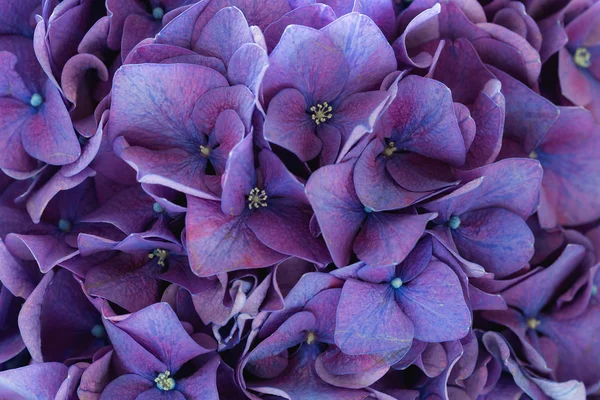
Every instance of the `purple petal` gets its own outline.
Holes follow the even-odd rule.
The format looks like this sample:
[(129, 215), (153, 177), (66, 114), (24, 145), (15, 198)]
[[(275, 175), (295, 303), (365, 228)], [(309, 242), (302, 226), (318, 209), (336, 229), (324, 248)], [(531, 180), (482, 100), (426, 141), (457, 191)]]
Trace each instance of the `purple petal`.
[(248, 268), (258, 268), (268, 266), (282, 260), (285, 256), (265, 246), (247, 226), (245, 222), (238, 220), (242, 217), (232, 217), (221, 212), (220, 202), (211, 201), (188, 197), (188, 213), (186, 217), (187, 237), (189, 249), (190, 264), (195, 273), (200, 276), (209, 276), (222, 272)]
[(354, 164), (347, 162), (342, 164), (332, 165), (321, 168), (314, 173), (307, 183), (306, 190), (307, 196), (312, 206), (322, 231), (323, 236), (335, 263), (339, 267), (347, 265), (351, 255), (354, 239), (367, 214), (364, 209), (354, 190), (353, 183), (353, 172)]
[(7, 398), (19, 398), (47, 400), (55, 399), (55, 396), (58, 391), (63, 380), (67, 378), (67, 367), (61, 363), (44, 363), (42, 364), (33, 364), (23, 367), (0, 372), (0, 396)]
[(158, 391), (149, 379), (133, 374), (127, 374), (119, 377), (109, 383), (102, 393), (100, 399), (121, 398), (124, 400), (132, 400), (137, 399), (140, 395), (148, 390), (152, 390), (153, 388)]
[(454, 272), (446, 265), (438, 261), (433, 261), (421, 274), (407, 284), (400, 287), (397, 292), (397, 300), (400, 307), (414, 325), (414, 338), (429, 342), (441, 342), (459, 339), (467, 335), (471, 326), (471, 314), (466, 304), (459, 280)]
[(346, 354), (355, 355), (377, 353), (387, 351), (395, 351), (409, 348), (413, 338), (413, 326), (409, 319), (402, 311), (394, 299), (394, 288), (389, 284), (374, 284), (362, 282), (350, 278), (344, 285), (338, 308), (336, 320), (335, 343)]

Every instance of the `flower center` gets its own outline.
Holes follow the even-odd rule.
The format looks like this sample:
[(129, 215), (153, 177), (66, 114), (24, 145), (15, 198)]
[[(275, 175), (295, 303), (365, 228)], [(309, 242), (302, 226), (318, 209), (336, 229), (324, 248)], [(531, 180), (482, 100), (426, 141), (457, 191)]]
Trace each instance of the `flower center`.
[(372, 213), (373, 211), (373, 209), (369, 208), (371, 207), (365, 206), (364, 209), (365, 212), (368, 213)]
[(453, 230), (455, 230), (459, 228), (461, 223), (461, 221), (459, 217), (457, 216), (452, 216), (449, 221), (448, 224), (449, 227)]
[(591, 296), (595, 297), (598, 293), (598, 286), (596, 285), (592, 285), (591, 292)]
[(58, 226), (59, 230), (65, 233), (69, 233), (71, 230), (72, 227), (71, 222), (65, 219), (60, 219), (58, 223)]
[(533, 151), (529, 154), (529, 158), (534, 159), (538, 159), (539, 156), (535, 150)]
[(154, 259), (156, 256), (158, 259), (158, 265), (161, 266), (165, 266), (165, 260), (168, 254), (169, 253), (165, 250), (156, 248), (158, 249), (153, 250), (153, 252), (148, 255), (149, 260), (150, 259)]
[(310, 345), (311, 344), (315, 341), (316, 337), (314, 333), (311, 331), (310, 330), (307, 334), (306, 343)]
[(332, 118), (332, 107), (327, 104), (329, 103), (325, 102), (323, 104), (319, 103), (315, 106), (313, 106), (309, 109), (312, 113), (312, 120), (318, 125), (327, 121), (327, 120)]
[(95, 337), (99, 339), (104, 338), (106, 334), (105, 328), (101, 325), (99, 324), (95, 324), (91, 331), (91, 334)]
[(591, 58), (591, 54), (587, 48), (583, 47), (578, 47), (580, 48), (577, 48), (573, 58), (576, 65), (582, 68), (587, 68), (591, 67), (592, 63)]
[(170, 377), (170, 371), (166, 370), (164, 373), (160, 373), (154, 380), (158, 389), (165, 391), (169, 391), (174, 389), (176, 385), (176, 383), (174, 379)]
[(533, 317), (528, 319), (527, 319), (526, 323), (529, 329), (535, 330), (541, 323), (542, 322)]
[(157, 213), (161, 213), (164, 212), (164, 208), (157, 202), (156, 201), (153, 205), (153, 211)]
[(402, 286), (403, 282), (400, 278), (394, 278), (390, 283), (393, 288), (396, 289), (400, 288)]
[(203, 156), (205, 157), (209, 157), (211, 152), (211, 148), (210, 147), (206, 147), (201, 145), (200, 147), (200, 151)]
[(394, 142), (389, 142), (386, 148), (384, 149), (383, 154), (385, 157), (389, 157), (393, 155), (398, 149), (395, 146)]
[(266, 201), (268, 197), (267, 196), (265, 191), (260, 189), (256, 187), (250, 191), (249, 196), (248, 194), (249, 209), (252, 209), (253, 207), (257, 209), (262, 206), (262, 207), (266, 207), (267, 205)]
[(34, 107), (38, 107), (43, 104), (43, 99), (41, 95), (37, 93), (36, 93), (32, 95), (30, 99), (30, 105)]
[(161, 7), (157, 7), (152, 10), (152, 15), (154, 19), (159, 20), (163, 18), (164, 14), (164, 9)]

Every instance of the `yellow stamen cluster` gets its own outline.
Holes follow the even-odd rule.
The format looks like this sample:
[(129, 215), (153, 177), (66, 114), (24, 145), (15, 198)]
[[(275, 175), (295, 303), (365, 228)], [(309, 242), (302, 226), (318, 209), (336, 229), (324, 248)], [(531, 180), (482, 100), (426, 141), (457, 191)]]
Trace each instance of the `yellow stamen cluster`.
[(266, 207), (267, 205), (266, 201), (268, 197), (267, 196), (265, 191), (258, 188), (253, 188), (248, 195), (249, 209), (255, 208), (257, 209), (262, 206), (262, 207)]
[(160, 373), (154, 380), (154, 381), (159, 389), (165, 391), (169, 391), (174, 389), (176, 385), (176, 383), (174, 379), (170, 377), (170, 371), (166, 370), (164, 373)]
[(315, 341), (316, 337), (314, 333), (310, 331), (307, 334), (306, 343), (310, 345), (311, 344)]
[(583, 47), (578, 47), (580, 48), (577, 48), (573, 58), (576, 65), (582, 68), (587, 68), (591, 67), (592, 63), (591, 58), (591, 54), (587, 48)]
[(389, 142), (386, 148), (384, 149), (383, 154), (385, 157), (389, 157), (393, 155), (398, 149), (395, 146), (394, 142)]
[(538, 159), (539, 156), (538, 155), (536, 151), (535, 150), (533, 151), (529, 154), (529, 158), (534, 159)]
[(149, 259), (153, 259), (158, 256), (158, 265), (161, 266), (165, 266), (165, 260), (168, 254), (167, 250), (161, 249), (156, 249), (151, 253), (148, 255)]
[(201, 145), (200, 147), (200, 151), (203, 156), (205, 157), (209, 157), (211, 152), (211, 148), (210, 147), (206, 147)]
[(310, 111), (312, 112), (312, 120), (318, 125), (327, 121), (327, 120), (332, 118), (332, 108), (326, 101), (322, 104), (320, 103), (315, 106), (310, 107)]
[(533, 318), (530, 318), (526, 321), (528, 328), (535, 330), (541, 323), (542, 322), (537, 319), (532, 317)]

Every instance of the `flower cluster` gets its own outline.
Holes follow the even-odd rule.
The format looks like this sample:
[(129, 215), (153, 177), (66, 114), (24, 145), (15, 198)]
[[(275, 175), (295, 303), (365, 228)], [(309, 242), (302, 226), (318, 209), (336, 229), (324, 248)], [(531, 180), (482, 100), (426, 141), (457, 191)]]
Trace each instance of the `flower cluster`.
[(577, 400), (600, 397), (600, 19), (599, 0), (412, 0), (0, 0), (0, 397), (8, 399), (101, 399), (477, 400), (492, 399)]

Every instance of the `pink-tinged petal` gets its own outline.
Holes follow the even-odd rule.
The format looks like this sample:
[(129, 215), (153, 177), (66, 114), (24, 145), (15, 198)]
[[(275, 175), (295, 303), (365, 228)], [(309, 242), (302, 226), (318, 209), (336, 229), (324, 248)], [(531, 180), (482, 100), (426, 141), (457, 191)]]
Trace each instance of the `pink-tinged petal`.
[(360, 139), (367, 133), (372, 131), (375, 125), (377, 118), (387, 102), (389, 95), (387, 91), (369, 91), (371, 92), (356, 93), (351, 95), (342, 102), (337, 108), (333, 110), (333, 117), (329, 123), (335, 126), (340, 132), (343, 145), (338, 156), (338, 160), (341, 160)]
[(82, 152), (80, 157), (76, 161), (61, 168), (61, 174), (67, 177), (72, 177), (80, 173), (92, 163), (98, 154), (102, 143), (105, 125), (108, 119), (109, 112), (107, 110), (103, 115), (95, 133), (92, 137), (87, 140), (82, 146)]
[(137, 178), (139, 182), (166, 186), (184, 193), (193, 195), (201, 198), (218, 199), (217, 195), (207, 186), (201, 165), (194, 166), (186, 162), (190, 157), (190, 153), (180, 148), (174, 148), (162, 150), (152, 150), (142, 147), (130, 146), (123, 137), (119, 137), (115, 142), (114, 148), (116, 153), (132, 167), (137, 171)]
[(297, 25), (293, 25), (286, 29), (280, 41), (269, 57), (270, 65), (265, 74), (263, 88), (265, 99), (269, 102), (277, 93), (286, 88), (294, 88), (300, 91), (305, 97), (306, 101), (313, 103), (330, 102), (338, 97), (345, 85), (350, 68), (342, 52), (325, 33), (314, 29)]
[(460, 215), (460, 227), (452, 232), (455, 243), (461, 255), (467, 259), (481, 265), (488, 272), (492, 272), (498, 277), (505, 277), (523, 268), (534, 254), (534, 237), (526, 223), (518, 216), (507, 210), (495, 208), (481, 210), (468, 212)]
[(414, 337), (422, 341), (431, 342), (440, 342), (460, 339), (468, 334), (472, 322), (470, 310), (466, 304), (459, 280), (450, 267), (438, 261), (434, 261), (417, 277), (397, 290), (397, 300), (402, 310), (414, 325)]
[(28, 154), (35, 158), (53, 165), (64, 165), (74, 162), (82, 153), (71, 120), (60, 93), (53, 83), (47, 80), (43, 93), (43, 102), (38, 108), (33, 110), (29, 120), (25, 122), (21, 135), (24, 147)]
[(213, 357), (201, 367), (191, 376), (177, 381), (177, 389), (184, 394), (186, 399), (194, 399), (219, 400), (219, 394), (217, 390), (217, 372), (220, 362), (220, 357)]
[(428, 197), (433, 193), (428, 193), (454, 186), (458, 183), (449, 166), (443, 163), (425, 157), (415, 153), (397, 153), (388, 158), (386, 165), (387, 170), (397, 184), (408, 191), (421, 192), (422, 197)]
[(476, 126), (475, 122), (470, 114), (470, 110), (464, 105), (460, 103), (455, 102), (454, 105), (456, 115), (459, 126), (465, 142), (465, 147), (468, 153), (470, 147), (475, 139), (476, 131)]
[(209, 352), (191, 338), (185, 330), (175, 313), (167, 303), (156, 303), (139, 311), (116, 323), (117, 327), (127, 333), (141, 345), (165, 364), (173, 375), (184, 363), (197, 356)]
[(413, 334), (413, 327), (410, 320), (398, 305), (394, 297), (394, 289), (389, 283), (373, 284), (350, 279), (345, 282), (339, 304), (336, 318), (335, 343), (345, 354), (356, 355), (378, 353), (386, 351), (392, 352), (409, 348), (412, 342)]
[(260, 268), (274, 264), (286, 257), (282, 254), (277, 252), (264, 245), (247, 226), (242, 217), (232, 217), (221, 212), (220, 203), (188, 197), (188, 212), (186, 218), (188, 248), (191, 267), (198, 276), (210, 276), (218, 273), (240, 269), (251, 268)]
[(154, 389), (158, 391), (154, 386), (151, 380), (147, 378), (133, 374), (128, 374), (120, 376), (111, 382), (102, 392), (98, 400), (108, 400), (113, 398), (117, 398), (125, 400), (135, 400), (143, 393), (154, 388)]
[(464, 140), (457, 121), (451, 92), (448, 87), (434, 80), (415, 76), (408, 76), (399, 82), (397, 88), (397, 95), (382, 118), (384, 126), (394, 131), (391, 139), (399, 150), (405, 150), (416, 153), (457, 166), (463, 165), (465, 160), (465, 149)]
[[(560, 286), (578, 267), (585, 256), (585, 247), (578, 245), (568, 245), (556, 261), (550, 266), (537, 272), (506, 290), (502, 291), (502, 296), (509, 305), (521, 310), (527, 316), (536, 316), (547, 304), (555, 295)], [(539, 290), (539, 288), (544, 288), (544, 290)]]
[[(431, 77), (445, 84), (452, 91), (452, 97), (455, 102), (461, 103), (467, 105), (474, 103), (480, 91), (490, 79), (494, 79), (494, 75), (490, 71), (482, 62), (472, 44), (466, 38), (460, 38), (455, 41), (446, 41), (433, 67), (433, 73), (428, 73)], [(469, 85), (464, 85), (465, 80), (469, 82)]]
[[(265, 72), (269, 64), (268, 56), (265, 50), (255, 43), (248, 43), (241, 46), (232, 56), (229, 61), (227, 75), (229, 80), (232, 85), (243, 85), (247, 87), (256, 95), (259, 93), (260, 86)], [(247, 61), (252, 60), (252, 62)]]
[(259, 153), (258, 158), (260, 167), (260, 171), (264, 181), (264, 188), (269, 197), (284, 198), (308, 205), (309, 204), (304, 190), (304, 185), (288, 170), (284, 164), (274, 153), (266, 148)]
[(399, 22), (399, 26), (405, 26), (404, 32), (393, 44), (394, 51), (400, 67), (407, 67), (428, 68), (432, 63), (432, 56), (426, 52), (421, 52), (413, 56), (409, 55), (409, 47), (414, 47), (428, 42), (439, 37), (440, 34), (437, 20), (441, 10), (441, 4), (435, 4), (430, 8), (420, 11), (417, 16), (410, 15), (406, 24), (400, 17)]
[(39, 223), (41, 217), (50, 201), (59, 193), (76, 187), (86, 180), (87, 178), (95, 176), (96, 172), (92, 168), (87, 168), (73, 176), (67, 177), (60, 173), (56, 173), (44, 186), (30, 197), (27, 202), (27, 209), (34, 223)]
[(477, 98), (471, 110), (471, 115), (476, 125), (476, 135), (472, 144), (469, 149), (464, 167), (464, 169), (470, 169), (489, 164), (495, 160), (499, 153), (502, 146), (502, 140), (504, 129), (505, 111), (504, 96), (500, 93), (501, 83), (495, 79), (488, 82)]
[(124, 60), (136, 45), (144, 39), (153, 37), (157, 33), (160, 31), (162, 25), (162, 21), (155, 20), (145, 15), (129, 14), (125, 19), (123, 27), (123, 35), (121, 39), (121, 55)]
[(392, 48), (381, 31), (368, 16), (357, 13), (352, 13), (339, 18), (321, 30), (341, 51), (349, 67), (346, 78), (346, 85), (343, 89), (341, 96), (345, 97), (351, 94), (361, 92), (378, 89), (381, 82), (387, 75), (397, 69), (397, 64)]
[(227, 71), (222, 61), (214, 57), (203, 56), (191, 50), (185, 48), (164, 44), (158, 44), (151, 42), (146, 44), (140, 44), (131, 51), (125, 60), (124, 64), (142, 64), (146, 63), (163, 64), (183, 63), (188, 64), (194, 64), (207, 67), (221, 73), (222, 75), (226, 75)]
[(25, 255), (31, 254), (28, 259), (32, 256), (36, 261), (41, 271), (45, 273), (58, 264), (71, 258), (78, 254), (78, 250), (66, 244), (64, 239), (57, 234), (37, 235), (8, 234), (6, 238), (6, 245), (14, 254)]
[(304, 308), (304, 311), (309, 311), (315, 316), (316, 324), (312, 331), (315, 335), (315, 340), (322, 343), (334, 344), (335, 316), (342, 289), (338, 288), (332, 288), (321, 292), (308, 301)]
[(457, 171), (456, 176), (464, 181), (472, 181), (484, 177), (478, 189), (479, 197), (471, 208), (478, 209), (489, 207), (502, 207), (526, 219), (537, 210), (539, 202), (539, 190), (542, 180), (543, 171), (540, 164), (536, 160), (515, 158), (504, 160), (479, 168), (468, 171)]
[(505, 138), (518, 142), (522, 145), (527, 155), (531, 152), (553, 124), (559, 116), (559, 109), (549, 101), (532, 90), (525, 85), (509, 75), (493, 67), (487, 66), (502, 83), (502, 93), (505, 98), (506, 111), (505, 128)]
[(436, 214), (412, 215), (395, 214), (387, 212), (369, 214), (355, 240), (353, 249), (360, 260), (371, 266), (382, 266), (400, 263), (414, 247), (424, 232), (428, 222), (434, 218)]
[(257, 345), (249, 354), (247, 360), (246, 368), (254, 375), (261, 378), (271, 378), (276, 376), (283, 372), (288, 365), (289, 361), (286, 352), (286, 350), (306, 340), (307, 332), (312, 330), (315, 326), (316, 320), (313, 314), (307, 311), (303, 311), (292, 315), (279, 326), (277, 330)]
[(204, 28), (193, 48), (193, 50), (205, 55), (217, 57), (227, 65), (233, 54), (244, 44), (254, 42), (247, 22), (242, 12), (237, 7), (226, 7), (217, 12)]
[(254, 96), (245, 86), (239, 85), (231, 87), (220, 87), (211, 90), (198, 99), (194, 107), (193, 116), (194, 123), (198, 130), (209, 136), (216, 126), (216, 122), (219, 115), (226, 110), (234, 110), (242, 121), (247, 133), (250, 131), (251, 119), (252, 113), (254, 109)]
[(110, 349), (106, 354), (96, 356), (93, 363), (83, 372), (77, 391), (78, 397), (82, 400), (97, 400), (104, 389), (111, 381), (111, 363), (114, 350)]
[[(218, 176), (225, 174), (227, 161), (230, 153), (233, 149), (244, 137), (245, 129), (244, 125), (238, 114), (232, 110), (225, 110), (218, 115), (214, 129), (214, 136), (219, 146), (211, 150), (209, 160), (215, 171)], [(209, 140), (209, 146), (212, 136)]]
[(316, 29), (321, 29), (336, 19), (336, 15), (332, 8), (325, 4), (314, 3), (302, 6), (294, 9), (267, 27), (264, 32), (265, 40), (269, 53), (273, 50), (280, 40), (286, 28), (291, 25), (301, 25), (310, 27)]
[(160, 282), (149, 274), (143, 266), (145, 260), (139, 261), (145, 255), (139, 255), (137, 260), (132, 256), (123, 253), (122, 257), (114, 258), (91, 268), (87, 273), (85, 277), (85, 286), (86, 292), (93, 296), (101, 297), (111, 301), (131, 312), (134, 312), (158, 301), (160, 294)]
[(585, 106), (593, 102), (594, 95), (593, 86), (589, 77), (587, 72), (580, 68), (576, 65), (572, 55), (566, 47), (559, 50), (559, 80), (562, 94), (576, 105)]
[[(385, 375), (389, 368), (386, 364), (394, 363), (390, 360), (388, 361), (384, 355), (370, 355), (350, 356), (343, 353), (336, 347), (319, 356), (315, 362), (315, 370), (319, 377), (330, 385), (352, 389), (357, 389), (364, 388), (371, 385)], [(346, 369), (351, 366), (354, 371), (345, 371), (342, 373), (337, 373), (337, 368)], [(397, 358), (401, 358), (404, 351), (392, 353)]]
[[(600, 147), (597, 143), (600, 139), (600, 126), (595, 123), (591, 114), (586, 110), (579, 108), (560, 108), (561, 114), (558, 119), (535, 150), (541, 163), (544, 168), (543, 191), (549, 206), (553, 209), (557, 216), (558, 223), (562, 225), (578, 225), (593, 221), (600, 217), (600, 210), (598, 206), (600, 183)], [(547, 221), (541, 220), (542, 226), (548, 228), (553, 227)]]
[(21, 172), (31, 171), (37, 165), (36, 160), (27, 153), (22, 142), (21, 135), (26, 125), (26, 121), (32, 112), (30, 106), (17, 100), (10, 98), (0, 98), (0, 116), (0, 129), (3, 133), (0, 143), (0, 168), (15, 170)]
[(393, 3), (386, 0), (363, 0), (354, 2), (353, 11), (369, 16), (377, 25), (388, 39), (394, 38), (396, 31), (396, 18)]
[[(111, 141), (120, 136), (124, 136), (130, 140), (132, 145), (143, 145), (149, 148), (180, 146), (187, 136), (196, 133), (191, 123), (194, 106), (200, 97), (211, 89), (228, 85), (226, 79), (216, 71), (205, 67), (189, 64), (140, 64), (136, 65), (127, 65), (120, 68), (115, 75), (113, 87), (110, 120), (108, 132)], [(180, 82), (188, 82), (182, 86)]]
[(308, 205), (285, 199), (267, 199), (268, 206), (255, 211), (248, 219), (248, 226), (260, 241), (269, 247), (281, 253), (291, 255), (323, 265), (329, 263), (331, 258), (324, 242), (321, 238), (312, 236), (309, 229), (310, 221), (313, 215), (312, 209)]
[(381, 211), (399, 209), (403, 208), (415, 203), (424, 198), (427, 194), (416, 192), (411, 192), (402, 188), (395, 182), (386, 168), (387, 159), (383, 154), (385, 147), (384, 143), (379, 139), (374, 139), (365, 149), (356, 162), (353, 179), (357, 195), (362, 203), (375, 211)]
[(82, 375), (85, 370), (90, 364), (86, 362), (79, 362), (69, 367), (68, 372), (67, 378), (64, 380), (59, 389), (56, 396), (56, 400), (68, 400), (76, 396), (76, 392)]
[(588, 386), (596, 385), (600, 379), (599, 373), (600, 369), (599, 340), (595, 332), (600, 329), (599, 322), (600, 307), (596, 305), (588, 307), (584, 313), (573, 319), (565, 320), (550, 318), (545, 318), (539, 328), (541, 333), (554, 341), (558, 347), (558, 365), (556, 370), (557, 380), (563, 381), (571, 379), (581, 381)]
[(349, 162), (327, 166), (319, 169), (313, 173), (306, 185), (306, 193), (315, 213), (327, 246), (336, 265), (340, 267), (348, 264), (352, 251), (352, 245), (359, 229), (367, 214), (355, 192), (353, 182), (353, 173), (354, 165)]
[(12, 255), (5, 246), (4, 242), (0, 241), (0, 280), (3, 286), (9, 290), (14, 296), (27, 299), (36, 287), (42, 276), (35, 262), (19, 260)]
[(315, 134), (316, 125), (307, 111), (310, 107), (302, 93), (295, 89), (284, 89), (271, 100), (267, 113), (264, 130), (264, 135), (267, 140), (283, 147), (297, 155), (303, 161), (307, 161), (312, 159), (318, 155), (321, 150), (322, 145), (320, 140)]
[(240, 215), (246, 208), (248, 204), (248, 196), (250, 192), (256, 185), (256, 179), (254, 165), (253, 140), (253, 135), (249, 135), (233, 148), (227, 161), (225, 173), (222, 177), (223, 193), (221, 203), (221, 209), (224, 214), (234, 216)]
[(62, 382), (67, 378), (68, 369), (63, 363), (44, 363), (40, 364), (32, 364), (21, 368), (11, 369), (0, 372), (0, 397), (8, 399), (25, 399), (48, 400), (54, 400)]
[(515, 33), (501, 26), (491, 23), (484, 23), (477, 24), (478, 28), (488, 33), (489, 38), (481, 38), (472, 42), (474, 46), (484, 62), (500, 67), (512, 76), (516, 77), (532, 86), (536, 84), (540, 74), (541, 66), (541, 60), (539, 54), (526, 39)]
[(317, 136), (322, 144), (322, 148), (318, 158), (320, 166), (328, 165), (334, 163), (338, 157), (342, 142), (342, 136), (339, 129), (331, 124), (326, 123), (320, 125), (317, 129)]

